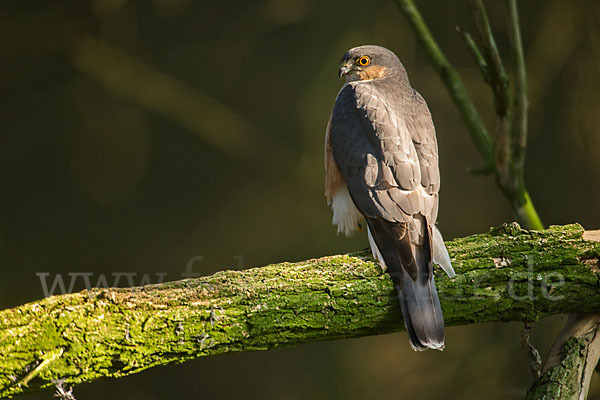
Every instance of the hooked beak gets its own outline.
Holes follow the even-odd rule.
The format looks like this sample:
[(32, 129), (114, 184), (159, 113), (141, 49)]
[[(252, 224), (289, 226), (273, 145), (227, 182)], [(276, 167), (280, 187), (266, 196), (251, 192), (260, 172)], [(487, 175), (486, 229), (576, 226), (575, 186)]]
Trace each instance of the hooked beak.
[(350, 66), (347, 63), (341, 65), (338, 72), (339, 72), (339, 76), (340, 78), (348, 74), (351, 70)]

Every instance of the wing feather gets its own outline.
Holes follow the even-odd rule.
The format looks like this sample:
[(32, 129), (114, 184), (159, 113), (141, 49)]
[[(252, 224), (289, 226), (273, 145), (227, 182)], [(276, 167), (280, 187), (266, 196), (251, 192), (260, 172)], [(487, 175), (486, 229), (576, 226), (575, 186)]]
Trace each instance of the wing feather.
[[(381, 218), (391, 222), (406, 222), (408, 218), (421, 212), (431, 225), (436, 222), (439, 184), (437, 145), (433, 123), (427, 105), (419, 94), (412, 89), (401, 96), (395, 90), (386, 90), (374, 82), (349, 83), (340, 91), (332, 113), (330, 129), (331, 150), (357, 207), (366, 217)], [(393, 93), (397, 97), (408, 95), (408, 101), (404, 100), (399, 104), (400, 100), (382, 94)]]

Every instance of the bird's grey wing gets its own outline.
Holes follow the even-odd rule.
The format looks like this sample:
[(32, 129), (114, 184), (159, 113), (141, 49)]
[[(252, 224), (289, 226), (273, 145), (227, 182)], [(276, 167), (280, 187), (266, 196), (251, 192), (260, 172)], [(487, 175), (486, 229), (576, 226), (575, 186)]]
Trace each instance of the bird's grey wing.
[(418, 275), (415, 255), (411, 242), (422, 246), (426, 235), (423, 224), (428, 225), (422, 218), (415, 218), (417, 214), (425, 215), (420, 167), (416, 150), (404, 119), (395, 106), (384, 95), (385, 90), (374, 85), (362, 83), (356, 85), (348, 84), (338, 94), (332, 115), (330, 130), (332, 153), (342, 174), (354, 203), (366, 219), (381, 251), (390, 259), (394, 253), (399, 259), (385, 261), (390, 273), (401, 276), (405, 269), (414, 280)]
[(411, 135), (419, 162), (421, 177), (421, 185), (426, 193), (431, 196), (431, 207), (423, 207), (427, 212), (426, 216), (432, 225), (437, 221), (438, 202), (438, 194), (440, 186), (440, 177), (438, 163), (438, 150), (435, 129), (430, 112), (426, 103), (422, 96), (414, 90), (407, 103), (407, 128)]
[(358, 85), (347, 84), (339, 93), (333, 111), (331, 123), (331, 142), (333, 155), (347, 185), (351, 195), (358, 208), (365, 217), (380, 218), (392, 222), (409, 222), (414, 214), (420, 211), (422, 204), (416, 189), (420, 186), (421, 174), (417, 153), (405, 124), (400, 116), (395, 113), (378, 94), (378, 88), (362, 83)]
[[(426, 216), (433, 226), (437, 220), (440, 182), (440, 177), (438, 163), (438, 150), (435, 129), (429, 109), (424, 99), (417, 91), (413, 90), (413, 95), (409, 106), (410, 113), (407, 122), (408, 128), (413, 138), (413, 142), (419, 159), (419, 163), (421, 170), (421, 184), (424, 190), (430, 196), (424, 196), (424, 202), (431, 202), (430, 206), (424, 207), (424, 211), (428, 212)], [(433, 250), (433, 259), (434, 263), (440, 266), (452, 279), (455, 275), (448, 253), (441, 234), (436, 226), (434, 226), (432, 242)]]

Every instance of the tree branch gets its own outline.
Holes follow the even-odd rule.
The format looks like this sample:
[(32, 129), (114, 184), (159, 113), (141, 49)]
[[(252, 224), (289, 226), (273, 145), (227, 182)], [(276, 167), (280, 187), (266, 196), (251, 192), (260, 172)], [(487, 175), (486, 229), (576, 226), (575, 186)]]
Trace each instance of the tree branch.
[(587, 397), (592, 375), (600, 357), (600, 312), (590, 314), (574, 314), (570, 315), (565, 327), (552, 345), (541, 375), (528, 391), (527, 400), (542, 399), (581, 400)]
[[(274, 347), (402, 331), (401, 313), (391, 280), (365, 252), (288, 263), (283, 263), (241, 271), (223, 271), (206, 277), (132, 288), (94, 289), (73, 294), (54, 296), (0, 312), (0, 396), (5, 397), (53, 386), (56, 382), (69, 385), (92, 381), (99, 378), (115, 378), (139, 372), (151, 367), (236, 351), (264, 350)], [(535, 321), (548, 315), (599, 310), (598, 269), (600, 243), (583, 239), (584, 229), (578, 225), (556, 226), (544, 231), (524, 231), (516, 223), (446, 243), (458, 276), (449, 280), (440, 270), (435, 273), (447, 326), (494, 321)]]

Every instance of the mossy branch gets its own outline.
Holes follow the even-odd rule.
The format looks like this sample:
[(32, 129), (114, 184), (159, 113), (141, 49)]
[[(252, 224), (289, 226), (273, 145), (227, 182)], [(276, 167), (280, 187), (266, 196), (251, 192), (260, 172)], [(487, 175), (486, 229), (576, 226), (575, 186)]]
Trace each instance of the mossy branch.
[[(391, 280), (364, 251), (291, 263), (283, 263), (240, 271), (222, 271), (210, 276), (167, 283), (130, 288), (94, 289), (73, 294), (54, 296), (0, 312), (0, 398), (61, 384), (72, 385), (104, 378), (116, 378), (139, 372), (152, 367), (231, 352), (269, 349), (274, 347), (395, 332), (403, 329), (400, 310)], [(494, 321), (535, 321), (550, 314), (600, 311), (598, 264), (600, 258), (600, 243), (583, 239), (584, 229), (578, 225), (556, 226), (544, 231), (524, 231), (515, 223), (480, 234), (454, 240), (447, 243), (457, 274), (456, 278), (448, 279), (440, 270), (435, 273), (447, 326)]]
[(545, 399), (578, 400), (587, 398), (588, 391), (592, 376), (600, 358), (600, 313), (591, 313), (589, 314), (571, 314), (564, 329), (555, 341), (541, 373), (529, 390), (527, 396), (527, 400)]

